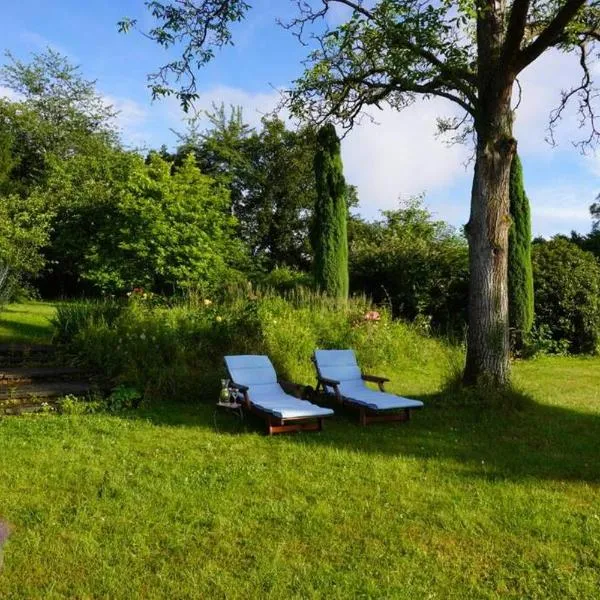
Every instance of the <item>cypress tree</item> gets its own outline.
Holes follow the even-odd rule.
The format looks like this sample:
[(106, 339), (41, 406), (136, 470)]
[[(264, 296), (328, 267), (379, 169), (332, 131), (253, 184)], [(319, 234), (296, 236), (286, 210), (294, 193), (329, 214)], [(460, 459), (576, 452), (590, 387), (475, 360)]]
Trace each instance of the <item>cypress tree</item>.
[(314, 160), (317, 193), (314, 214), (312, 238), (314, 254), (314, 272), (316, 285), (320, 290), (333, 297), (345, 300), (348, 296), (349, 284), (348, 259), (346, 184), (344, 178), (339, 139), (333, 125), (327, 123), (317, 132), (317, 148)]
[(522, 164), (519, 157), (516, 153), (511, 166), (510, 181), (510, 211), (512, 222), (509, 234), (508, 274), (510, 327), (513, 332), (514, 345), (517, 350), (522, 347), (524, 338), (530, 331), (533, 324), (534, 314), (534, 296), (531, 251), (531, 222), (529, 202), (524, 188)]

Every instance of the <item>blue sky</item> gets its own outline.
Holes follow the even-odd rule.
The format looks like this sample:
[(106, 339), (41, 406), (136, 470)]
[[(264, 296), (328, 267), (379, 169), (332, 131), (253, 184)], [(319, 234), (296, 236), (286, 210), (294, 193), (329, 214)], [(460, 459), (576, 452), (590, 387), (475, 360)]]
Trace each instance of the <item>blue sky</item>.
[[(163, 143), (174, 144), (173, 130), (183, 130), (182, 114), (174, 99), (151, 103), (145, 76), (169, 58), (163, 50), (134, 32), (126, 36), (118, 34), (116, 24), (124, 16), (138, 18), (143, 26), (151, 23), (141, 0), (53, 0), (22, 0), (3, 6), (3, 17), (0, 27), (2, 46), (22, 59), (49, 46), (69, 56), (80, 67), (86, 77), (97, 79), (100, 92), (121, 111), (119, 121), (125, 141), (131, 145), (156, 147)], [(374, 219), (380, 210), (397, 206), (398, 199), (425, 192), (426, 203), (436, 215), (460, 227), (468, 218), (472, 165), (464, 166), (470, 153), (466, 147), (449, 147), (435, 136), (435, 116), (452, 113), (453, 107), (445, 101), (418, 102), (401, 114), (386, 110), (372, 113), (377, 123), (364, 122), (342, 142), (347, 180), (358, 185), (362, 215)], [(575, 60), (550, 53), (521, 77), (525, 96), (517, 115), (516, 132), (524, 165), (527, 192), (531, 199), (534, 235), (547, 235), (574, 230), (586, 232), (591, 228), (588, 207), (600, 191), (600, 155), (582, 156), (569, 141), (580, 138), (575, 114), (567, 114), (559, 131), (557, 148), (545, 143), (547, 116), (561, 93), (577, 77)], [(212, 102), (242, 105), (247, 120), (257, 126), (262, 115), (277, 105), (277, 92), (302, 72), (301, 61), (307, 51), (289, 33), (275, 24), (275, 17), (285, 18), (293, 14), (293, 4), (285, 0), (254, 0), (249, 17), (235, 28), (235, 47), (225, 49), (210, 66), (202, 70), (199, 77), (201, 96), (199, 108), (209, 108)]]

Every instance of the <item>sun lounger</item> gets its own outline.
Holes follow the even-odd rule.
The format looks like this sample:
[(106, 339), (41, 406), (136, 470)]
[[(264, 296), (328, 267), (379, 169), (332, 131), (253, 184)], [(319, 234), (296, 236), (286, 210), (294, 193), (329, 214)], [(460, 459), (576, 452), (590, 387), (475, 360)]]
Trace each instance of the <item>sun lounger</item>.
[[(267, 421), (268, 434), (305, 430), (323, 430), (323, 419), (334, 414), (331, 409), (321, 407), (285, 392), (284, 387), (288, 389), (293, 385), (278, 380), (272, 364), (267, 356), (253, 355), (225, 356), (225, 363), (231, 379), (231, 387), (243, 396), (243, 406)], [(294, 387), (297, 391), (300, 386)]]
[[(324, 393), (332, 395), (342, 404), (359, 411), (361, 425), (379, 421), (405, 421), (409, 419), (411, 409), (418, 409), (424, 407), (421, 401), (404, 398), (384, 391), (384, 383), (389, 381), (387, 378), (363, 374), (358, 365), (355, 354), (352, 350), (317, 350), (314, 354), (313, 361), (317, 371), (317, 391), (322, 389)], [(379, 391), (369, 388), (365, 382), (378, 383)]]

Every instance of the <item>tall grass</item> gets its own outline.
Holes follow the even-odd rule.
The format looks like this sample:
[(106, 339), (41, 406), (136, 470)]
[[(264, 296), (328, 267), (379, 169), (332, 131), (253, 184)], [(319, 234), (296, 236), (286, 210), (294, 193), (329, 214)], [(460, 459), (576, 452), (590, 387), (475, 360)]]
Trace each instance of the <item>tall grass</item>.
[(103, 322), (110, 326), (115, 322), (117, 318), (121, 313), (123, 308), (123, 304), (113, 300), (90, 300), (88, 301), (72, 302), (62, 303), (57, 305), (55, 315), (51, 321), (54, 328), (53, 341), (57, 343), (68, 343), (72, 341), (80, 331), (93, 324)]
[(220, 380), (224, 376), (223, 357), (228, 354), (267, 354), (272, 360), (280, 376), (295, 382), (314, 385), (315, 379), (311, 356), (316, 348), (354, 348), (364, 370), (389, 376), (398, 382), (401, 391), (409, 385), (414, 394), (431, 386), (432, 376), (443, 380), (460, 354), (458, 350), (428, 336), (414, 326), (393, 320), (385, 309), (377, 309), (380, 320), (369, 320), (364, 317), (375, 309), (366, 298), (355, 298), (343, 304), (309, 291), (295, 291), (283, 297), (268, 291), (232, 294), (225, 300), (216, 302), (193, 295), (173, 306), (164, 306), (137, 298), (123, 305), (93, 303), (61, 308), (56, 317), (57, 338), (68, 345), (88, 365), (105, 373), (119, 382), (135, 386), (147, 396), (168, 399), (211, 399), (216, 397)]

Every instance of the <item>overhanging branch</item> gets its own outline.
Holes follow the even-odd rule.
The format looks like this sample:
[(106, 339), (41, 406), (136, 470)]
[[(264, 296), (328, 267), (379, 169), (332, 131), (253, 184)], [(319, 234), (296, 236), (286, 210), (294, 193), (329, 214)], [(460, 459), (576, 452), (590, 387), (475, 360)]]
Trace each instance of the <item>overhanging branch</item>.
[(546, 50), (555, 44), (564, 32), (566, 27), (572, 20), (580, 9), (585, 4), (586, 0), (567, 0), (547, 26), (540, 33), (535, 40), (519, 52), (515, 62), (516, 74), (517, 74), (534, 61)]

